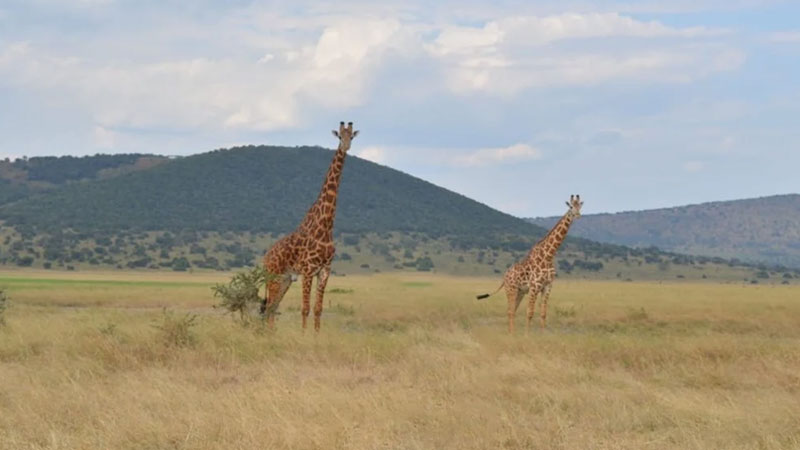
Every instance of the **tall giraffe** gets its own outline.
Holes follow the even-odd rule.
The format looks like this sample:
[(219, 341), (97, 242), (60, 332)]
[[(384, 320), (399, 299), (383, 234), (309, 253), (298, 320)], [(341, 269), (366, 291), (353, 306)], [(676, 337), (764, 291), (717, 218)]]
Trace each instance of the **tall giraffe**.
[(533, 246), (526, 257), (512, 266), (505, 272), (501, 286), (491, 294), (478, 295), (478, 300), (484, 299), (497, 292), (504, 287), (508, 302), (509, 333), (513, 333), (514, 327), (514, 316), (525, 294), (529, 292), (529, 301), (527, 313), (527, 329), (530, 329), (537, 295), (542, 294), (541, 315), (541, 327), (545, 327), (548, 301), (555, 275), (554, 258), (558, 249), (565, 238), (573, 221), (580, 216), (580, 211), (583, 204), (579, 195), (572, 195), (570, 201), (566, 202), (569, 209), (565, 214), (555, 225), (546, 236)]
[(274, 315), (281, 301), (292, 282), (292, 274), (302, 275), (302, 327), (306, 329), (310, 306), (310, 299), (313, 277), (317, 276), (317, 295), (314, 310), (315, 319), (314, 328), (319, 332), (324, 292), (330, 273), (331, 264), (335, 251), (332, 233), (334, 222), (339, 185), (346, 153), (350, 148), (352, 139), (360, 132), (353, 130), (353, 124), (341, 122), (338, 131), (333, 130), (333, 134), (339, 139), (339, 145), (330, 166), (317, 199), (295, 231), (277, 241), (264, 256), (263, 261), (266, 272), (276, 276), (267, 283), (266, 296), (261, 306), (261, 314), (267, 314), (270, 327), (274, 326)]

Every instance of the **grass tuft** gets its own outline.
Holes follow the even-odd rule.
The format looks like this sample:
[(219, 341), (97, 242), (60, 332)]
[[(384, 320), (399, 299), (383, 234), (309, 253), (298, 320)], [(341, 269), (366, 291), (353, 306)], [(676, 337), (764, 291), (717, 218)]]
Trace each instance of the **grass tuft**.
[(625, 319), (628, 321), (633, 322), (646, 321), (650, 318), (644, 307), (637, 308), (629, 308), (626, 314)]
[(180, 348), (193, 346), (197, 340), (192, 330), (196, 325), (197, 315), (189, 313), (181, 316), (176, 315), (175, 313), (164, 308), (162, 315), (161, 323), (152, 325), (159, 331), (158, 336), (158, 341), (167, 347), (171, 347)]
[(555, 306), (554, 311), (556, 317), (563, 318), (573, 318), (577, 316), (577, 311), (574, 305), (565, 305), (563, 306)]
[(338, 294), (350, 294), (354, 293), (354, 289), (348, 288), (335, 288), (328, 290), (327, 293)]

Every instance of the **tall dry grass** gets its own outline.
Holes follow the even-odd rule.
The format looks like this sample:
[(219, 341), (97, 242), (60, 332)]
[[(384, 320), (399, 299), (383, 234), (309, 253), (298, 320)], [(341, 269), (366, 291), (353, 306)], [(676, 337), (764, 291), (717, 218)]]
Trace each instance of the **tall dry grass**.
[[(496, 285), (497, 280), (414, 275), (333, 278), (328, 285), (333, 306), (325, 311), (320, 335), (300, 333), (299, 294), (294, 287), (284, 301), (276, 332), (258, 332), (213, 312), (210, 284), (219, 277), (126, 275), (123, 281), (105, 278), (80, 284), (77, 273), (60, 281), (34, 277), (10, 282), (0, 274), (0, 285), (6, 285), (14, 304), (0, 333), (0, 449), (134, 448), (138, 449), (369, 448), (415, 449), (466, 448), (618, 449), (800, 448), (800, 291), (793, 287), (764, 287), (700, 284), (653, 284), (558, 281), (553, 291), (548, 330), (506, 335), (504, 298), (475, 302), (473, 295)], [(170, 345), (157, 327), (165, 322), (161, 307), (169, 307), (177, 318), (196, 313), (190, 345)], [(517, 325), (524, 326), (523, 310)]]

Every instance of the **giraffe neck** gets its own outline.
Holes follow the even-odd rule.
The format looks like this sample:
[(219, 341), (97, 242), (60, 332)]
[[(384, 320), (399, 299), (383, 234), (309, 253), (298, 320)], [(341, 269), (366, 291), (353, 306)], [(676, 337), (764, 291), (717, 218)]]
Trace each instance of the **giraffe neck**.
[(317, 199), (308, 211), (299, 228), (304, 231), (313, 235), (320, 235), (319, 231), (323, 231), (322, 236), (331, 239), (335, 215), (339, 184), (347, 149), (340, 143), (328, 170)]
[(574, 219), (568, 212), (560, 219), (542, 240), (533, 247), (529, 255), (531, 259), (538, 257), (544, 257), (545, 260), (552, 261), (565, 238)]

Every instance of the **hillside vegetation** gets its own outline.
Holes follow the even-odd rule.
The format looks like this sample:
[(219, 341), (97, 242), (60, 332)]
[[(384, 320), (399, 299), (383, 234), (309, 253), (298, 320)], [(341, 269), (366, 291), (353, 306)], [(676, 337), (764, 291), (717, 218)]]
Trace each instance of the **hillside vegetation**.
[[(295, 227), (316, 197), (333, 152), (319, 147), (255, 147), (249, 146), (174, 159), (145, 155), (98, 156), (83, 158), (44, 158), (4, 164), (5, 182), (19, 188), (16, 200), (0, 206), (0, 266), (79, 270), (94, 268), (190, 270), (226, 270), (255, 264), (274, 240)], [(519, 258), (545, 233), (544, 229), (407, 174), (350, 155), (345, 165), (338, 205), (335, 233), (338, 248), (334, 269), (338, 273), (374, 273), (380, 271), (435, 271), (465, 275), (498, 274)], [(560, 252), (558, 264), (562, 276), (626, 279), (708, 279), (755, 282), (789, 282), (793, 274), (734, 264), (719, 258), (691, 258), (654, 249), (635, 249), (570, 237)]]
[(76, 157), (71, 156), (22, 158), (11, 161), (7, 159), (0, 161), (0, 205), (10, 203), (27, 197), (36, 193), (48, 191), (69, 183), (109, 178), (126, 173), (147, 169), (167, 161), (166, 157), (154, 155), (136, 154), (99, 155)]
[[(800, 195), (792, 194), (751, 199), (708, 203), (671, 208), (584, 216), (572, 227), (571, 234), (597, 241), (637, 247), (656, 246), (665, 250), (687, 254), (716, 256), (800, 268)], [(556, 222), (557, 217), (530, 219), (533, 223), (547, 227)]]
[[(0, 208), (0, 218), (12, 226), (31, 227), (38, 231), (54, 231), (66, 227), (82, 231), (150, 230), (241, 231), (282, 233), (293, 229), (316, 198), (333, 153), (318, 147), (242, 147), (229, 150), (219, 150), (176, 160), (145, 171), (140, 171), (90, 183), (71, 184), (45, 195), (35, 196)], [(398, 171), (350, 156), (346, 161), (338, 203), (336, 231), (343, 232), (421, 231), (433, 236), (454, 235), (478, 237), (487, 234), (542, 234), (543, 230), (460, 195)]]

